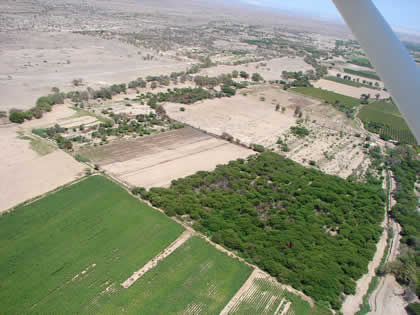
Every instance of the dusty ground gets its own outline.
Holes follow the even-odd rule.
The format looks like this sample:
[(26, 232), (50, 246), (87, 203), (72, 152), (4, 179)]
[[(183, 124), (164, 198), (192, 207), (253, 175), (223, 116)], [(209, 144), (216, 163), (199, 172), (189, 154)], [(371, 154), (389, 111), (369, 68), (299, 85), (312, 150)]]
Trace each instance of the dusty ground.
[(80, 78), (84, 79), (84, 86), (79, 88), (106, 86), (116, 83), (125, 83), (142, 76), (161, 74), (168, 74), (174, 71), (185, 71), (189, 64), (160, 56), (153, 60), (143, 60), (142, 56), (155, 53), (149, 50), (132, 46), (116, 40), (112, 41), (66, 32), (30, 33), (31, 32), (0, 33), (0, 41), (2, 45), (0, 51), (0, 83), (0, 110), (6, 110), (14, 107), (22, 109), (27, 109), (33, 106), (37, 97), (50, 93), (52, 87), (57, 87), (65, 91), (77, 89), (72, 84), (73, 79)]
[(19, 139), (17, 133), (18, 129), (15, 125), (0, 128), (0, 144), (2, 148), (8, 148), (0, 151), (0, 191), (2, 192), (0, 196), (0, 212), (4, 211), (18, 204), (52, 190), (73, 180), (83, 174), (84, 166), (67, 154), (62, 151), (58, 150), (42, 156), (31, 149), (29, 141), (25, 140)]
[[(304, 62), (303, 58), (297, 57), (283, 57), (261, 62), (257, 62), (241, 65), (221, 65), (207, 69), (201, 72), (205, 75), (216, 76), (225, 73), (230, 73), (234, 70), (241, 71), (245, 71), (252, 75), (252, 73), (260, 73), (265, 80), (281, 80), (281, 75), (282, 71), (286, 71), (290, 72), (301, 71), (305, 72), (307, 70), (313, 69), (312, 66)], [(262, 63), (267, 65), (262, 66)]]
[[(248, 145), (255, 143), (267, 146), (274, 144), (282, 133), (295, 124), (296, 118), (294, 115), (296, 104), (313, 104), (313, 101), (307, 99), (307, 98), (295, 96), (276, 88), (267, 88), (265, 87), (252, 89), (247, 91), (247, 96), (239, 95), (230, 98), (226, 98), (209, 100), (191, 105), (184, 106), (186, 110), (182, 112), (179, 104), (166, 104), (165, 107), (169, 116), (172, 118), (189, 124), (200, 129), (219, 135), (221, 135), (225, 132), (237, 139), (242, 143)], [(286, 107), (285, 113), (275, 111), (276, 104)], [(259, 100), (262, 96), (266, 99), (263, 101)]]
[[(345, 178), (351, 175), (362, 175), (366, 170), (370, 163), (370, 161), (363, 146), (364, 143), (372, 143), (365, 141), (366, 136), (354, 121), (347, 119), (343, 113), (339, 112), (329, 105), (321, 104), (316, 104), (304, 108), (304, 116), (310, 118), (302, 124), (311, 132), (309, 136), (302, 138), (298, 138), (287, 132), (282, 138), (284, 142), (288, 144), (290, 152), (284, 153), (290, 158), (304, 165), (309, 166), (310, 161), (314, 161), (319, 169), (328, 174), (337, 175)], [(281, 145), (272, 147), (278, 152), (282, 151)], [(362, 137), (355, 137), (359, 132)]]
[(182, 129), (131, 140), (122, 140), (94, 149), (82, 150), (80, 153), (88, 157), (112, 175), (133, 186), (139, 186), (147, 188), (169, 186), (172, 180), (188, 176), (200, 171), (212, 171), (216, 166), (238, 158), (245, 158), (255, 152), (250, 150), (210, 136), (188, 127)]
[(314, 83), (314, 87), (320, 88), (331, 91), (348, 96), (356, 98), (360, 98), (361, 94), (370, 94), (373, 99), (376, 94), (380, 94), (380, 98), (389, 98), (390, 94), (387, 92), (381, 90), (377, 90), (363, 87), (355, 87), (348, 85), (328, 80), (322, 79)]

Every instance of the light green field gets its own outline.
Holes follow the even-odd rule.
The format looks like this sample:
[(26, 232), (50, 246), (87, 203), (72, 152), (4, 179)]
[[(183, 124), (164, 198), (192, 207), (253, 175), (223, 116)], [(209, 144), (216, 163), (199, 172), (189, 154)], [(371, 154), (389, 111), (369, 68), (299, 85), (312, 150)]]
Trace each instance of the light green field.
[(249, 267), (219, 251), (203, 240), (197, 237), (193, 237), (155, 267), (138, 280), (128, 289), (119, 289), (109, 298), (105, 296), (99, 299), (88, 312), (94, 312), (98, 310), (102, 313), (111, 314), (120, 314), (124, 311), (128, 314), (218, 314), (229, 301), (246, 280), (251, 272)]
[(327, 102), (331, 104), (335, 104), (337, 102), (345, 106), (346, 107), (351, 108), (359, 105), (360, 101), (359, 99), (347, 96), (333, 92), (317, 88), (313, 88), (309, 87), (310, 88), (295, 88), (291, 90), (308, 96), (320, 99)]
[(277, 283), (268, 278), (255, 278), (252, 284), (243, 295), (245, 298), (232, 307), (229, 314), (236, 315), (261, 314), (268, 314), (272, 315), (276, 314), (280, 314), (285, 310), (286, 305), (290, 303), (290, 306), (287, 312), (288, 315), (298, 315), (313, 314), (322, 315), (320, 314), (330, 315), (331, 313), (327, 308), (318, 306), (316, 305), (313, 309), (309, 304), (300, 297), (295, 295), (284, 289)]
[(134, 198), (116, 184), (100, 176), (93, 176), (77, 184), (65, 188), (27, 206), (19, 207), (14, 211), (0, 217), (0, 288), (1, 314), (28, 314), (35, 313), (50, 314), (77, 313), (88, 311), (92, 303), (99, 297), (103, 297), (107, 289), (119, 288), (120, 284), (177, 238), (184, 228)]
[(363, 122), (366, 128), (372, 132), (374, 132), (388, 136), (395, 140), (406, 143), (415, 144), (416, 141), (404, 119), (401, 115), (398, 109), (394, 104), (385, 102), (375, 102), (363, 106), (359, 112), (359, 117)]

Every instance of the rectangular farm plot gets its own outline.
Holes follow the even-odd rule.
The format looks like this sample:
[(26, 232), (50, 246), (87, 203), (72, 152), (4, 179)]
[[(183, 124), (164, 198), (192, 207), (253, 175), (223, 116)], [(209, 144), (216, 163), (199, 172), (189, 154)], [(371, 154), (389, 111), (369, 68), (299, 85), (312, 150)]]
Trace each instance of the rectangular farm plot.
[(233, 314), (237, 315), (256, 314), (268, 314), (272, 315), (279, 314), (297, 314), (302, 315), (311, 313), (311, 306), (300, 297), (289, 292), (280, 284), (268, 275), (258, 270), (254, 270), (251, 275), (239, 291), (235, 295), (233, 299), (226, 306), (221, 313), (221, 315)]
[[(296, 118), (294, 114), (296, 106), (305, 107), (316, 103), (309, 98), (289, 93), (280, 89), (268, 88), (262, 89), (251, 89), (247, 90), (246, 95), (236, 95), (230, 98), (216, 99), (211, 99), (186, 106), (184, 111), (180, 111), (180, 104), (169, 103), (165, 104), (165, 108), (169, 116), (179, 121), (183, 122), (200, 129), (220, 136), (226, 133), (232, 136), (235, 140), (239, 139), (241, 143), (248, 145), (257, 144), (268, 146), (275, 144), (281, 134), (296, 124)], [(276, 111), (277, 104), (284, 108), (284, 112), (281, 110)]]
[(0, 290), (1, 312), (6, 314), (55, 313), (84, 313), (99, 298), (117, 290), (128, 277), (173, 242), (183, 232), (183, 227), (172, 221), (159, 212), (138, 201), (117, 185), (101, 176), (93, 176), (81, 182), (65, 188), (42, 199), (0, 217)]
[(117, 292), (111, 293), (109, 298), (102, 295), (91, 308), (89, 312), (94, 313), (119, 314), (124, 312), (128, 314), (218, 314), (234, 295), (250, 275), (251, 270), (248, 266), (218, 250), (205, 241), (198, 237), (192, 237), (173, 253), (139, 279), (128, 289), (119, 288)]
[(122, 140), (103, 147), (82, 151), (81, 154), (86, 156), (114, 176), (133, 186), (139, 186), (147, 188), (169, 186), (172, 180), (191, 175), (198, 171), (211, 171), (219, 164), (223, 164), (238, 158), (245, 158), (254, 153), (253, 151), (217, 138), (208, 135), (189, 127), (182, 129), (131, 140)]

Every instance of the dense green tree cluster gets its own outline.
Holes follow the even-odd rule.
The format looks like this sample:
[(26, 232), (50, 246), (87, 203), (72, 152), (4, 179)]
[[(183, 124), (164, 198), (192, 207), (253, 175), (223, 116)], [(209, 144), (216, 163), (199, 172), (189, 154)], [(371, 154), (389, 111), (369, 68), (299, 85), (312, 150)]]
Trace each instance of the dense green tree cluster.
[(367, 271), (367, 266), (375, 251), (382, 229), (379, 224), (383, 220), (385, 195), (378, 180), (368, 177), (367, 182), (363, 184), (324, 174), (314, 169), (307, 168), (271, 152), (265, 152), (247, 159), (232, 161), (227, 165), (219, 166), (212, 172), (200, 172), (186, 178), (173, 181), (170, 188), (153, 188), (148, 192), (142, 188), (136, 190), (144, 198), (150, 200), (153, 205), (162, 208), (170, 216), (182, 216), (187, 214), (195, 221), (194, 227), (210, 236), (216, 242), (236, 251), (245, 258), (261, 267), (282, 282), (290, 284), (318, 300), (328, 301), (336, 310), (341, 306), (341, 293), (354, 293), (356, 280)]

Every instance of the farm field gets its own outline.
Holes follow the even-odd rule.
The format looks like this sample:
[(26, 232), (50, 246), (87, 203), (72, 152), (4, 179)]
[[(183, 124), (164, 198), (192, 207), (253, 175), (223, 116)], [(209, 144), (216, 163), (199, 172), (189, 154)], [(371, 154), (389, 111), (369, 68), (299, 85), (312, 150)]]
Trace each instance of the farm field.
[(255, 152), (208, 135), (189, 127), (135, 139), (117, 141), (97, 148), (81, 150), (80, 154), (89, 158), (111, 174), (133, 186), (140, 186), (145, 188), (167, 186), (175, 179), (187, 176), (201, 170), (206, 171), (212, 170), (218, 165), (237, 158), (245, 158)]
[(29, 199), (36, 197), (78, 178), (83, 175), (84, 165), (79, 163), (69, 155), (57, 149), (49, 143), (34, 137), (18, 127), (13, 125), (5, 125), (0, 128), (0, 144), (4, 150), (0, 150), (0, 192), (0, 213)]
[(405, 143), (413, 144), (417, 143), (414, 137), (408, 127), (404, 119), (401, 115), (397, 107), (393, 104), (385, 102), (375, 102), (363, 106), (359, 112), (359, 117), (363, 122), (366, 128), (371, 131), (379, 134), (387, 136), (397, 141)]
[(300, 297), (291, 293), (280, 284), (268, 275), (255, 269), (252, 274), (230, 302), (223, 310), (220, 315), (233, 314), (286, 314), (290, 315), (313, 314), (332, 314), (327, 310), (320, 310), (316, 305), (313, 309), (309, 303), (305, 301)]
[[(171, 103), (165, 104), (165, 109), (170, 117), (193, 126), (214, 134), (220, 135), (226, 133), (237, 139), (243, 144), (250, 145), (254, 143), (269, 146), (276, 143), (278, 136), (295, 124), (296, 120), (294, 113), (296, 106), (303, 108), (316, 103), (312, 100), (305, 97), (295, 95), (277, 88), (254, 88), (245, 91), (246, 95), (238, 95), (229, 98), (208, 100), (194, 104), (185, 107), (185, 111), (180, 111), (180, 105)], [(285, 113), (275, 111), (276, 103), (285, 108)]]
[[(334, 92), (342, 95), (356, 99), (351, 101), (349, 100), (344, 101), (349, 104), (360, 104), (360, 99), (361, 94), (371, 94), (373, 98), (376, 94), (380, 94), (380, 98), (389, 98), (389, 93), (382, 90), (377, 90), (367, 87), (363, 86), (359, 87), (353, 86), (347, 84), (343, 84), (343, 82), (336, 82), (326, 79), (322, 79), (314, 83), (314, 87)], [(331, 96), (321, 95), (318, 97), (324, 98), (330, 102), (330, 98), (334, 102), (337, 96)], [(351, 81), (342, 80), (346, 82), (350, 82)], [(354, 81), (350, 83), (355, 83)]]
[(163, 215), (135, 199), (117, 185), (101, 176), (93, 176), (81, 182), (65, 188), (42, 199), (0, 217), (0, 299), (2, 303), (2, 312), (8, 314), (27, 313), (87, 313), (98, 297), (103, 297), (120, 287), (120, 283), (126, 279), (137, 269), (165, 248), (181, 234), (183, 227), (170, 220)]
[(362, 77), (364, 77), (370, 79), (379, 80), (380, 82), (380, 77), (375, 73), (377, 72), (366, 70), (358, 70), (346, 68), (344, 68), (344, 72), (348, 74), (356, 75)]
[[(361, 101), (357, 98), (348, 96), (318, 88), (314, 88), (308, 87), (310, 88), (296, 88), (292, 89), (292, 91), (309, 96), (325, 101), (334, 105), (337, 101), (341, 104), (347, 107), (351, 108), (359, 105)], [(339, 86), (343, 87), (343, 84), (336, 83), (329, 81), (326, 82), (330, 85)], [(359, 88), (352, 88), (355, 89), (360, 90)], [(318, 83), (323, 81), (321, 79)], [(353, 87), (348, 87), (344, 86), (344, 87), (349, 88)], [(360, 98), (360, 95), (362, 92), (359, 95)]]
[(117, 289), (115, 293), (99, 298), (89, 311), (110, 314), (118, 314), (124, 312), (131, 314), (218, 314), (247, 279), (252, 270), (248, 266), (219, 251), (205, 241), (198, 237), (192, 237), (172, 254), (162, 261), (154, 268), (137, 281), (128, 289)]

